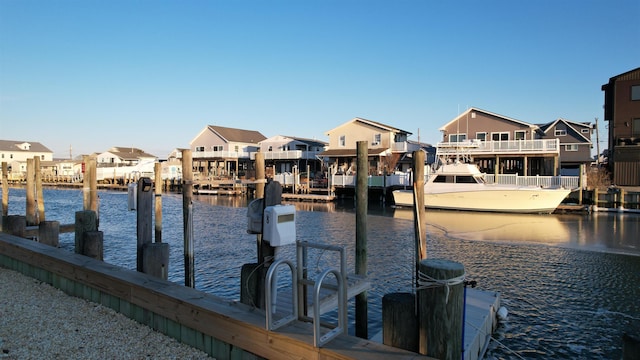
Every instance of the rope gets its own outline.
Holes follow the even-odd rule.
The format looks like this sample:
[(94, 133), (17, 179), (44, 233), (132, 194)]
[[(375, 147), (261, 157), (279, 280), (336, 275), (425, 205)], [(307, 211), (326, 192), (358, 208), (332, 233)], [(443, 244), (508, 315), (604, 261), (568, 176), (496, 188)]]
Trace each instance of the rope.
[(416, 289), (417, 290), (432, 288), (443, 286), (445, 287), (445, 303), (448, 303), (449, 294), (451, 286), (457, 285), (463, 283), (465, 279), (466, 273), (465, 273), (460, 276), (450, 279), (442, 280), (433, 278), (421, 272), (418, 272), (418, 285)]

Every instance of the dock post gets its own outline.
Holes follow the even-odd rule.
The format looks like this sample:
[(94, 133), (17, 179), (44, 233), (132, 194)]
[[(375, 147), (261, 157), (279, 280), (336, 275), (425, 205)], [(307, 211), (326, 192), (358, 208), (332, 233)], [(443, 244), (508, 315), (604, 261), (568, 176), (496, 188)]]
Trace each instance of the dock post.
[(8, 215), (5, 219), (4, 227), (3, 231), (9, 234), (24, 238), (26, 231), (26, 217), (19, 215)]
[(162, 243), (162, 182), (161, 163), (156, 162), (154, 166), (154, 172), (155, 178), (154, 182), (155, 198), (155, 243)]
[(84, 254), (84, 232), (97, 231), (97, 217), (95, 211), (87, 210), (82, 211), (77, 211), (75, 214), (75, 253), (80, 254)]
[(183, 220), (184, 242), (184, 255), (185, 277), (185, 286), (195, 288), (194, 261), (193, 232), (192, 206), (193, 186), (193, 172), (192, 153), (190, 149), (182, 149), (182, 167), (183, 183), (182, 187), (183, 203)]
[(35, 180), (34, 159), (30, 157), (27, 161), (27, 167), (26, 190), (26, 222), (28, 226), (32, 226), (37, 225), (36, 213), (35, 190)]
[[(367, 276), (367, 223), (368, 201), (368, 141), (357, 141), (357, 148), (356, 187), (356, 240), (355, 271), (356, 275)], [(365, 291), (355, 296), (355, 330), (356, 336), (364, 339), (368, 339), (368, 311), (367, 292)], [(341, 275), (346, 277), (346, 274)]]
[(103, 261), (103, 231), (88, 231), (84, 232), (82, 240), (83, 243), (82, 248), (82, 255), (90, 257), (97, 260)]
[(382, 322), (383, 344), (394, 347), (403, 349), (414, 352), (419, 352), (418, 320), (416, 314), (416, 309), (415, 294), (407, 292), (398, 292), (384, 295), (382, 301)]
[(143, 246), (152, 242), (152, 222), (152, 208), (153, 196), (151, 179), (147, 177), (142, 177), (138, 180), (136, 197), (137, 207), (136, 214), (137, 224), (136, 228), (137, 242), (137, 271), (143, 272)]
[(42, 178), (40, 162), (40, 157), (36, 156), (34, 158), (34, 167), (35, 171), (34, 173), (35, 185), (35, 189), (37, 209), (37, 222), (41, 223), (45, 221), (45, 213), (43, 192), (42, 183)]
[(463, 350), (462, 335), (464, 300), (464, 266), (460, 263), (448, 260), (438, 259), (427, 259), (420, 262), (420, 286), (417, 293), (418, 299), (419, 345), (419, 354), (441, 359), (461, 359)]
[(60, 226), (59, 221), (42, 221), (39, 223), (38, 234), (38, 241), (41, 243), (52, 246), (57, 247), (59, 246), (59, 230)]
[(5, 227), (6, 219), (8, 215), (9, 189), (8, 182), (8, 166), (7, 162), (2, 162), (2, 218), (0, 224), (0, 230), (5, 232)]
[(162, 243), (157, 242), (153, 243), (146, 243), (143, 247), (142, 253), (143, 255), (143, 268), (141, 271), (152, 276), (166, 280), (168, 279), (169, 263), (169, 243)]
[(413, 209), (414, 215), (414, 229), (416, 256), (416, 279), (419, 279), (418, 275), (419, 271), (420, 261), (421, 261), (427, 258), (426, 240), (426, 234), (424, 234), (423, 223), (425, 207), (424, 198), (424, 175), (425, 153), (420, 150), (413, 152), (413, 185), (414, 205)]

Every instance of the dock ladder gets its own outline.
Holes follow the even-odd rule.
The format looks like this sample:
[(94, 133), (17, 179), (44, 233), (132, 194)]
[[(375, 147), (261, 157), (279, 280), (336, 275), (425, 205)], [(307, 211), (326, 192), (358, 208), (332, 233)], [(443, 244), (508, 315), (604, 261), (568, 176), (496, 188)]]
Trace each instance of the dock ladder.
[[(347, 307), (347, 300), (369, 289), (371, 284), (366, 277), (352, 274), (347, 275), (346, 257), (343, 247), (331, 245), (312, 243), (305, 241), (297, 241), (296, 246), (297, 267), (292, 262), (284, 259), (278, 260), (271, 265), (265, 279), (265, 297), (267, 330), (272, 331), (295, 320), (299, 320), (314, 323), (314, 346), (319, 347), (325, 344), (340, 334), (346, 334), (348, 330)], [(292, 273), (291, 312), (275, 321), (276, 308), (277, 282), (274, 275), (279, 267), (284, 264), (288, 265)], [(338, 252), (340, 259), (339, 269), (333, 268), (326, 269), (315, 279), (308, 279), (307, 254), (308, 248)], [(338, 325), (322, 323), (320, 317), (324, 313), (337, 309), (338, 313)], [(322, 334), (321, 330), (323, 326), (332, 329)], [(312, 292), (307, 291), (312, 287)], [(287, 302), (284, 298), (282, 302)]]

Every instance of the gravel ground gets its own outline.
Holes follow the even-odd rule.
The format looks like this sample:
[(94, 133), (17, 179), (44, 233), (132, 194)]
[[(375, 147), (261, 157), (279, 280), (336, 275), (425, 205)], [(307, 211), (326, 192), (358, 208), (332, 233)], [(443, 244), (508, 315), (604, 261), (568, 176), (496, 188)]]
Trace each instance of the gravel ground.
[(108, 308), (82, 299), (70, 296), (49, 285), (11, 270), (0, 268), (0, 359), (173, 359), (211, 359), (205, 353), (177, 341)]

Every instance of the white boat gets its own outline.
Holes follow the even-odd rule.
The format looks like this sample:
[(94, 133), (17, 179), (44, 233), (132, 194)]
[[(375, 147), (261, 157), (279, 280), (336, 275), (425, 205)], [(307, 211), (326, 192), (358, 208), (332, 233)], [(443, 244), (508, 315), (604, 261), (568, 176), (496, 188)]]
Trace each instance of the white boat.
[[(441, 166), (430, 175), (424, 186), (424, 202), (426, 208), (457, 210), (519, 213), (552, 213), (572, 190), (564, 188), (544, 188), (532, 186), (526, 186), (495, 184), (485, 183), (484, 176), (474, 164), (455, 162)], [(413, 190), (394, 190), (393, 195), (396, 206), (413, 206)]]

